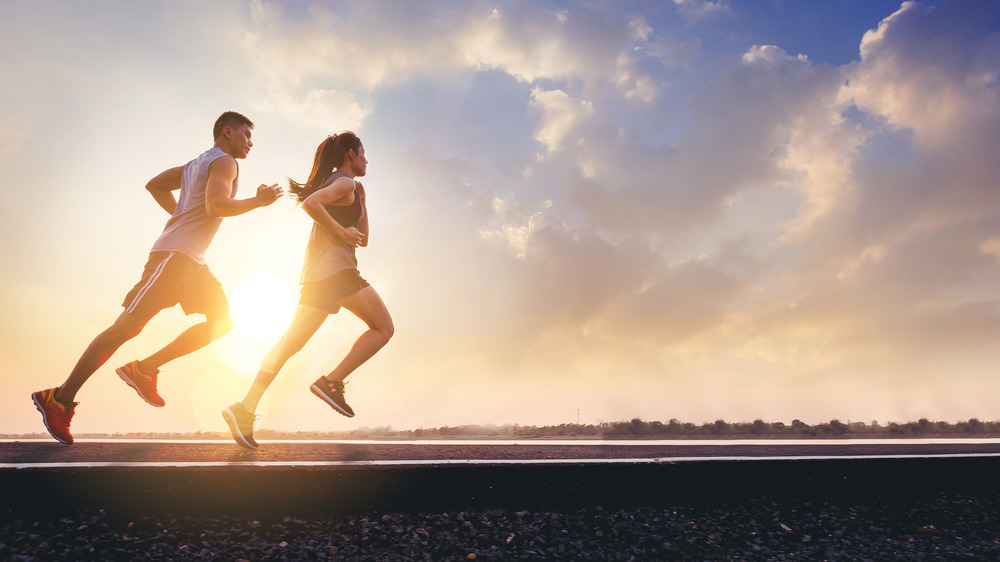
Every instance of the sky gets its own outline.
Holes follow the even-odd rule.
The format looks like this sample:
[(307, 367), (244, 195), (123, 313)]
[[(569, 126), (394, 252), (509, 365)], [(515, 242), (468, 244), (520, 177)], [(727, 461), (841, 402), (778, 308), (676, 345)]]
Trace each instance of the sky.
[[(240, 196), (251, 196), (257, 184), (306, 180), (317, 145), (329, 134), (352, 129), (366, 144), (370, 246), (359, 251), (360, 270), (382, 296), (396, 325), (393, 341), (348, 379), (347, 396), (358, 416), (341, 418), (309, 393), (308, 385), (335, 365), (365, 326), (348, 312), (333, 316), (282, 372), (260, 405), (258, 428), (315, 431), (387, 426), (399, 429), (468, 424), (540, 425), (628, 420), (826, 421), (998, 420), (1000, 385), (1000, 3), (988, 0), (794, 2), (789, 0), (391, 1), (0, 1), (0, 236), (0, 327), (0, 434), (44, 431), (29, 394), (61, 383), (91, 340), (114, 321), (167, 217), (143, 188), (149, 179), (211, 147), (211, 124), (225, 110), (241, 111), (254, 121), (254, 149), (240, 165)], [(113, 374), (116, 367), (155, 351), (200, 317), (165, 310), (91, 378), (78, 396), (74, 433), (226, 431), (219, 410), (243, 396), (263, 355), (278, 340), (297, 297), (297, 283), (311, 221), (287, 196), (272, 206), (226, 220), (206, 258), (230, 296), (237, 327), (220, 341), (165, 366), (159, 382), (167, 407), (150, 408)]]

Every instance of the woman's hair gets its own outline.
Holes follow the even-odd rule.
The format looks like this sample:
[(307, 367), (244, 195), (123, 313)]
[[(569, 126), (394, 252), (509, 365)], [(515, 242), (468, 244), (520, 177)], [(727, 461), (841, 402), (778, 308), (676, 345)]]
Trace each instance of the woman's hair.
[(354, 132), (344, 131), (324, 140), (317, 149), (311, 171), (307, 181), (303, 185), (289, 178), (289, 189), (292, 194), (300, 202), (304, 201), (308, 196), (317, 191), (342, 162), (349, 151), (359, 151), (361, 147), (361, 141)]

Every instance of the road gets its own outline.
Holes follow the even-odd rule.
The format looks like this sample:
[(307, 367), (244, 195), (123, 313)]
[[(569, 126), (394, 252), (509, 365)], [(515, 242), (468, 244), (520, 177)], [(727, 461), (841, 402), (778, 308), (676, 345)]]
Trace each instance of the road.
[(257, 451), (244, 450), (231, 441), (82, 440), (70, 447), (48, 440), (0, 441), (0, 492), (8, 518), (18, 518), (30, 512), (49, 517), (87, 507), (129, 514), (158, 512), (199, 514), (252, 513), (351, 513), (393, 510), (426, 511), (501, 507), (519, 509), (558, 507), (704, 504), (783, 496), (797, 498), (934, 496), (951, 491), (976, 495), (996, 493), (996, 475), (1000, 473), (1000, 439), (884, 440), (633, 441), (269, 441)]
[(767, 440), (591, 441), (569, 440), (479, 441), (462, 440), (448, 441), (280, 441), (262, 442), (259, 451), (246, 450), (229, 441), (161, 440), (82, 440), (69, 447), (50, 440), (0, 440), (0, 469), (117, 466), (206, 466), (217, 465), (280, 466), (393, 465), (499, 464), (580, 463), (649, 463), (706, 461), (841, 459), (1000, 456), (1000, 439), (871, 439), (859, 440), (804, 439), (800, 440)]

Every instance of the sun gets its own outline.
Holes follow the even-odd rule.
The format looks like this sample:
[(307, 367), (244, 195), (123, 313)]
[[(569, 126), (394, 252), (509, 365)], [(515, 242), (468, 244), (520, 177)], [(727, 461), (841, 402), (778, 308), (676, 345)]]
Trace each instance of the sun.
[(234, 290), (230, 298), (231, 311), (234, 328), (244, 335), (259, 339), (274, 339), (282, 334), (290, 321), (294, 311), (294, 298), (292, 292), (285, 283), (270, 275), (264, 274), (254, 274), (240, 282)]

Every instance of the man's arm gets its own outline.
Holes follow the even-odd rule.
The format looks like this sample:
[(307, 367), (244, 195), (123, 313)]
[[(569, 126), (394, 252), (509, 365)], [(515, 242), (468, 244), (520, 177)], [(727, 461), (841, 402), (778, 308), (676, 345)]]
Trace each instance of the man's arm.
[(340, 177), (329, 185), (318, 190), (305, 199), (302, 203), (302, 209), (322, 227), (330, 232), (336, 237), (348, 244), (355, 247), (362, 245), (366, 236), (354, 227), (345, 228), (332, 218), (326, 210), (324, 206), (334, 204), (352, 193), (354, 189), (354, 181), (346, 177)]
[(183, 169), (183, 165), (166, 170), (149, 181), (145, 186), (146, 190), (150, 192), (156, 202), (169, 214), (173, 214), (177, 204), (177, 200), (172, 192), (180, 188)]
[(240, 215), (260, 207), (272, 204), (283, 193), (277, 183), (270, 186), (262, 184), (257, 188), (256, 196), (245, 199), (236, 199), (232, 198), (233, 183), (238, 175), (238, 166), (236, 160), (231, 157), (220, 157), (209, 165), (209, 175), (206, 187), (206, 211), (209, 216), (216, 217), (227, 217)]

